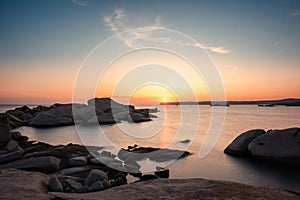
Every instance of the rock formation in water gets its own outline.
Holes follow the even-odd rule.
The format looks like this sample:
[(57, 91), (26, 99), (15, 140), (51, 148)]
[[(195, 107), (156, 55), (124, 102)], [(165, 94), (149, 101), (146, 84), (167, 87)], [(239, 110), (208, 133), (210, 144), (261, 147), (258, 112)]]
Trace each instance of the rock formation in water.
[(126, 121), (136, 123), (140, 122), (151, 121), (151, 118), (155, 118), (156, 116), (150, 113), (159, 111), (156, 109), (135, 109), (135, 107), (131, 105), (125, 105), (118, 103), (113, 100), (109, 98), (96, 98), (88, 100), (88, 104), (78, 104), (74, 103), (66, 104), (60, 104), (56, 103), (48, 107), (44, 106), (38, 106), (32, 109), (27, 106), (20, 107), (13, 110), (6, 111), (6, 114), (9, 120), (9, 124), (11, 128), (16, 128), (21, 126), (44, 127), (52, 127), (72, 125), (76, 122), (77, 123), (88, 125), (91, 124), (113, 124), (118, 123), (122, 121)]
[(238, 156), (242, 156), (258, 160), (268, 161), (298, 166), (300, 163), (300, 128), (287, 128), (289, 129), (277, 130), (270, 130), (266, 132), (263, 130), (251, 130), (241, 134), (223, 151), (226, 153), (232, 155)]

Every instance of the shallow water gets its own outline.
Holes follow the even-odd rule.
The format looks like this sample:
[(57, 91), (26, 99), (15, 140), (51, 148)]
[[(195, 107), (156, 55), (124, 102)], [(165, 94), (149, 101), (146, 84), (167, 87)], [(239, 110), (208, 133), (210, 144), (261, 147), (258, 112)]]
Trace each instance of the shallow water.
[[(86, 145), (93, 145), (104, 146), (110, 151), (115, 152), (116, 148), (127, 147), (128, 145), (139, 144), (140, 146), (163, 147), (175, 149), (184, 149), (193, 153), (193, 155), (170, 164), (168, 167), (171, 172), (171, 178), (192, 178), (196, 177), (203, 178), (234, 181), (254, 185), (268, 186), (292, 190), (300, 192), (300, 175), (299, 170), (287, 168), (273, 164), (265, 164), (225, 155), (223, 151), (232, 140), (241, 133), (250, 129), (254, 129), (261, 128), (266, 130), (273, 129), (281, 129), (291, 127), (300, 127), (300, 107), (267, 107), (245, 106), (237, 106), (214, 108), (213, 112), (209, 106), (170, 106), (158, 107), (162, 112), (156, 113), (159, 117), (151, 122), (147, 122), (138, 124), (132, 124), (124, 122), (117, 125), (100, 127), (96, 126), (89, 127), (73, 126), (44, 129), (39, 129), (27, 127), (18, 128), (23, 134), (28, 136), (33, 140), (47, 142), (53, 144), (82, 143)], [(205, 136), (210, 125), (212, 113), (220, 112), (226, 108), (226, 116), (224, 124), (219, 124), (222, 128), (222, 132), (218, 141), (211, 152), (205, 157), (201, 159), (198, 155)], [(157, 165), (164, 166), (168, 163), (154, 163), (146, 160), (141, 162), (143, 165), (142, 170), (149, 170)], [(187, 144), (179, 143), (185, 139), (191, 139), (191, 142)], [(212, 126), (212, 131), (216, 127)]]

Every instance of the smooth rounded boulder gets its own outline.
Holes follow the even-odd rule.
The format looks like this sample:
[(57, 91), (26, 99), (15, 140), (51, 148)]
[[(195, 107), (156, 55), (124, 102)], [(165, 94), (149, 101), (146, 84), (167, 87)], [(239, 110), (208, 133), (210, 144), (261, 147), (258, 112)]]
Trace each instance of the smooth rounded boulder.
[(232, 155), (241, 156), (247, 156), (249, 155), (248, 146), (254, 138), (266, 133), (265, 130), (259, 129), (253, 129), (255, 130), (250, 130), (245, 132), (241, 134), (236, 138), (235, 138), (231, 144), (227, 146), (227, 147), (224, 151), (224, 153)]
[(290, 129), (278, 130), (272, 130), (252, 140), (248, 147), (249, 150), (255, 159), (257, 159), (269, 161), (273, 161), (287, 164), (291, 164), (300, 165), (300, 128), (288, 128)]

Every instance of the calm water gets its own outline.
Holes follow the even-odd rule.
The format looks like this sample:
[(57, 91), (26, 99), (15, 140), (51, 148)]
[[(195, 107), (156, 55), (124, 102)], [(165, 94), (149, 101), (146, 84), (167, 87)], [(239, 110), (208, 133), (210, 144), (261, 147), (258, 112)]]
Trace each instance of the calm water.
[[(200, 148), (211, 121), (211, 108), (208, 106), (165, 106), (158, 108), (162, 111), (156, 114), (160, 117), (150, 122), (135, 124), (123, 123), (111, 126), (102, 126), (103, 133), (100, 132), (100, 128), (96, 126), (92, 127), (78, 127), (77, 130), (74, 126), (46, 129), (39, 129), (27, 127), (18, 128), (23, 134), (28, 136), (33, 140), (47, 142), (53, 144), (82, 143), (89, 145), (105, 146), (110, 151), (116, 151), (113, 147), (126, 147), (129, 145), (138, 144), (142, 146), (163, 147), (181, 149), (185, 149), (195, 154), (185, 159), (181, 159), (168, 166), (171, 171), (171, 178), (192, 178), (197, 177), (202, 178), (234, 181), (254, 185), (269, 186), (297, 191), (300, 192), (300, 170), (284, 168), (273, 164), (268, 165), (229, 156), (222, 152), (232, 140), (241, 133), (247, 130), (252, 129), (261, 128), (266, 130), (271, 129), (281, 129), (291, 127), (300, 127), (300, 107), (271, 107), (267, 108), (254, 106), (233, 106), (226, 108), (226, 117), (219, 140), (212, 150), (205, 158), (201, 159), (198, 157)], [(162, 165), (162, 163), (154, 163), (146, 160), (142, 162), (144, 169), (149, 169), (156, 165)], [(189, 138), (193, 141), (189, 144), (183, 144), (178, 141)], [(196, 110), (200, 110), (200, 115), (197, 114)], [(220, 110), (225, 109), (220, 107)]]

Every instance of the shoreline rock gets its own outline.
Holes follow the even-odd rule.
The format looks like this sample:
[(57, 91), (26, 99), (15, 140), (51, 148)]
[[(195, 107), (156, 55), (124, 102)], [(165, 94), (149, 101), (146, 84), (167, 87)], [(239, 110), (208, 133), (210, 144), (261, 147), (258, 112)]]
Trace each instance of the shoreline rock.
[(224, 153), (231, 155), (249, 158), (250, 159), (259, 160), (268, 162), (272, 162), (294, 166), (300, 166), (300, 128), (287, 128), (289, 129), (275, 130), (270, 130), (266, 132), (263, 130), (251, 130), (241, 134), (224, 150)]
[[(126, 177), (129, 173), (135, 176), (141, 177), (141, 180), (149, 180), (149, 177), (158, 177), (155, 175), (143, 175), (140, 171), (140, 165), (136, 162), (142, 159), (151, 158), (148, 156), (158, 151), (161, 156), (165, 159), (179, 159), (190, 154), (189, 152), (176, 150), (156, 148), (146, 147), (139, 147), (135, 145), (129, 149), (121, 149), (118, 157), (110, 152), (106, 151), (99, 152), (104, 147), (87, 147), (75, 144), (62, 145), (54, 146), (46, 143), (30, 141), (18, 131), (9, 132), (11, 140), (0, 143), (0, 170), (6, 170), (10, 168), (27, 171), (34, 173), (39, 172), (49, 176), (48, 190), (75, 193), (82, 193), (93, 192), (107, 189), (111, 187), (119, 186), (127, 183)], [(167, 178), (170, 170), (158, 171), (158, 176)], [(138, 155), (138, 157), (131, 157), (132, 154)], [(7, 129), (9, 125), (4, 123)], [(22, 188), (22, 185), (17, 186)]]

